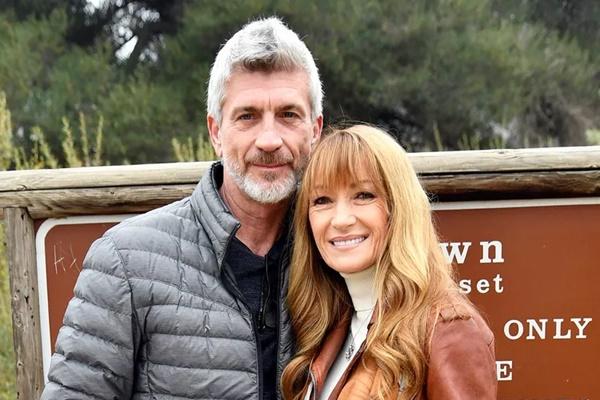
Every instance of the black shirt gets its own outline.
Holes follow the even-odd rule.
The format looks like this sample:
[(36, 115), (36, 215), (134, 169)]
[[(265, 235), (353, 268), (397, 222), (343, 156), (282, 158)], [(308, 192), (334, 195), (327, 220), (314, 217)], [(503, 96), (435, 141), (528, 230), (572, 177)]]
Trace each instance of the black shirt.
[(253, 316), (257, 334), (259, 358), (262, 362), (263, 400), (276, 399), (277, 388), (276, 375), (278, 307), (278, 278), (282, 252), (285, 241), (284, 236), (277, 240), (267, 255), (263, 257), (255, 254), (238, 239), (234, 237), (231, 242), (226, 255), (225, 261), (230, 267), (235, 277), (238, 288), (242, 294), (244, 302)]

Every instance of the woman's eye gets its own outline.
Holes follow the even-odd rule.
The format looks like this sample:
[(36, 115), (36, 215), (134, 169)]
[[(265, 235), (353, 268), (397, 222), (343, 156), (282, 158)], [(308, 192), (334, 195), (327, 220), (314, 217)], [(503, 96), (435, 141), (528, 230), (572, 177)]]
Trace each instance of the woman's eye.
[(368, 192), (360, 192), (356, 194), (356, 198), (359, 200), (370, 200), (375, 198), (376, 197), (374, 193)]
[(324, 196), (320, 196), (315, 198), (312, 203), (314, 205), (322, 205), (327, 204), (330, 202), (329, 198)]

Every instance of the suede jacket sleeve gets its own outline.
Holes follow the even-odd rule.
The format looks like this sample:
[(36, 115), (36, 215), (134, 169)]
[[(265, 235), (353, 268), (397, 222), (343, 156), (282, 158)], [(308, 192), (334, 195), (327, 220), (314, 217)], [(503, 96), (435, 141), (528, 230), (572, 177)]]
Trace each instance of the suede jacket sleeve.
[(497, 398), (497, 386), (495, 362), (494, 336), (482, 318), (476, 313), (470, 317), (462, 318), (445, 318), (442, 311), (435, 325), (431, 341), (429, 366), (426, 391), (428, 400), (493, 400)]
[(42, 395), (41, 400), (82, 399), (131, 399), (133, 381), (135, 356), (139, 335), (132, 305), (131, 289), (123, 268), (123, 262), (111, 239), (104, 236), (93, 244), (84, 262), (84, 267), (79, 276), (74, 291), (74, 296), (70, 301), (57, 340), (55, 351), (52, 357), (48, 377), (49, 381)]

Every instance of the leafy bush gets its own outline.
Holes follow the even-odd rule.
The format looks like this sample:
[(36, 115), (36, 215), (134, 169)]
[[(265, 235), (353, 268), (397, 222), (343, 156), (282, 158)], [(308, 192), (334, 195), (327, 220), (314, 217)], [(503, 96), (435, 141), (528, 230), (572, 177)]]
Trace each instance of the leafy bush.
[[(104, 7), (91, 12), (83, 8), (86, 2), (76, 2), (68, 9), (63, 2), (54, 2), (54, 7), (38, 5), (29, 15), (24, 8), (15, 6), (15, 15), (0, 11), (0, 86), (10, 98), (17, 143), (28, 149), (34, 145), (25, 133), (39, 125), (53, 154), (61, 154), (62, 116), (77, 122), (81, 113), (87, 117), (104, 115), (104, 158), (112, 163), (164, 162), (174, 160), (167, 143), (183, 143), (200, 133), (205, 139), (205, 91), (210, 67), (221, 43), (247, 21), (265, 15), (279, 14), (305, 41), (315, 56), (324, 81), (326, 123), (343, 119), (367, 121), (388, 128), (411, 150), (458, 149), (470, 143), (480, 148), (586, 144), (586, 130), (600, 127), (598, 85), (598, 47), (600, 8), (595, 0), (432, 0), (428, 1), (390, 0), (265, 1), (216, 1), (178, 0), (170, 2), (107, 0)], [(148, 46), (133, 53), (140, 58), (128, 59), (117, 48), (130, 38), (115, 31), (129, 29), (153, 36), (138, 38)]]

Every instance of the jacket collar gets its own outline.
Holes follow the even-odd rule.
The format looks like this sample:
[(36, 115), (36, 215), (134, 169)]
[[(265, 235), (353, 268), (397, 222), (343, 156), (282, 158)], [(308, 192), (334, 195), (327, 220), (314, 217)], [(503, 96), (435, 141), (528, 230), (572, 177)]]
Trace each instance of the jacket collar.
[[(202, 225), (206, 232), (217, 257), (219, 268), (222, 266), (226, 251), (230, 240), (240, 226), (240, 222), (237, 219), (231, 212), (221, 197), (219, 190), (223, 182), (223, 178), (224, 170), (221, 161), (216, 161), (202, 177), (191, 196), (191, 205), (196, 219)], [(293, 212), (295, 201), (293, 197), (283, 222), (283, 235), (287, 236), (286, 243), (286, 249), (289, 247), (291, 238), (291, 221), (293, 218)], [(288, 256), (287, 250), (284, 255), (284, 261), (283, 265), (287, 266)]]
[(323, 388), (324, 383), (330, 369), (337, 357), (346, 339), (351, 319), (350, 314), (347, 314), (326, 336), (317, 356), (314, 359), (310, 367), (312, 375), (314, 379), (314, 392), (319, 394)]
[(219, 267), (223, 266), (222, 265), (230, 238), (234, 235), (240, 224), (227, 207), (221, 197), (218, 190), (222, 183), (223, 179), (223, 166), (219, 160), (211, 165), (210, 169), (205, 173), (196, 187), (191, 196), (191, 203), (194, 215), (206, 232), (216, 255)]
[[(314, 391), (318, 396), (322, 389), (326, 378), (341, 349), (347, 338), (352, 316), (352, 312), (348, 311), (325, 337), (320, 349), (310, 365), (310, 372), (313, 377)], [(338, 382), (338, 386), (344, 383), (348, 377), (349, 372), (353, 369), (358, 359), (360, 359), (365, 348), (365, 342), (358, 348), (353, 358), (341, 379), (342, 383)], [(369, 330), (376, 320), (377, 310), (377, 304), (368, 325)]]

